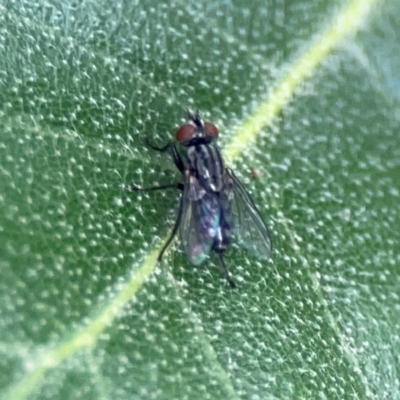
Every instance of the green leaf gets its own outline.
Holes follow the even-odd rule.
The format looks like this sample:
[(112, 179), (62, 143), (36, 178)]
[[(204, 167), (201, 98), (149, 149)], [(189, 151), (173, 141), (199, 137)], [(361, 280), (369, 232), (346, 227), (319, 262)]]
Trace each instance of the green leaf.
[[(305, 1), (243, 2), (80, 2), (82, 3), (9, 1), (0, 6), (0, 399), (291, 399), (398, 398), (400, 393), (399, 360), (399, 225), (400, 221), (399, 58), (396, 48), (400, 9), (397, 1), (357, 0), (346, 2)], [(146, 186), (180, 179), (170, 160), (147, 150), (141, 139), (144, 134), (160, 145), (170, 139), (183, 119), (184, 108), (197, 109), (220, 128), (220, 146), (229, 165), (235, 168), (273, 232), (274, 255), (266, 262), (233, 245), (226, 262), (240, 289), (229, 290), (214, 259), (199, 269), (190, 265), (175, 243), (159, 266), (155, 258), (172, 227), (180, 193), (129, 193), (123, 186), (132, 182)], [(260, 172), (256, 179), (251, 176), (253, 168)]]

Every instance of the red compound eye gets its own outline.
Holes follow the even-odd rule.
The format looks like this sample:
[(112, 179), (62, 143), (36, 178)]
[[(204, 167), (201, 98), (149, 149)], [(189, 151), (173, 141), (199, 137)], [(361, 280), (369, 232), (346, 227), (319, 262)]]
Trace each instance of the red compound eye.
[(185, 124), (187, 125), (182, 125), (178, 130), (176, 134), (176, 138), (178, 142), (184, 142), (188, 141), (192, 139), (195, 132), (196, 132), (196, 128), (193, 125), (189, 124)]
[(207, 133), (214, 138), (217, 138), (219, 133), (219, 132), (216, 126), (213, 124), (209, 122), (205, 122), (204, 125), (204, 127)]

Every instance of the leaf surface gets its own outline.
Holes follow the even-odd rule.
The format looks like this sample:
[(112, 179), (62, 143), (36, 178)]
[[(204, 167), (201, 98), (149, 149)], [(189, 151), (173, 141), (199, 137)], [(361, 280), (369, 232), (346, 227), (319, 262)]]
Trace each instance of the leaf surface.
[[(280, 1), (268, 2), (154, 2), (47, 2), (7, 1), (0, 5), (0, 347), (0, 399), (289, 399), (330, 398), (391, 399), (399, 397), (399, 286), (400, 160), (398, 103), (399, 57), (396, 48), (400, 6), (393, 1), (306, 1)], [(236, 171), (273, 231), (274, 255), (267, 262), (233, 245), (226, 260), (240, 290), (229, 290), (214, 259), (201, 268), (193, 268), (175, 245), (156, 266), (157, 255), (172, 226), (180, 194), (173, 192), (143, 194), (126, 192), (122, 186), (134, 182), (147, 187), (180, 179), (169, 159), (146, 150), (141, 138), (144, 134), (160, 146), (171, 138), (181, 122), (184, 108), (197, 108), (220, 128), (220, 145), (228, 164)]]

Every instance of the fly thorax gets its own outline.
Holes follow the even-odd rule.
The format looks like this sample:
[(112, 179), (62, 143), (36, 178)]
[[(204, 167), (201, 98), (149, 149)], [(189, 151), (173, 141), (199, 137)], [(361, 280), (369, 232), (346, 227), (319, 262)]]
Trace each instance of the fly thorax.
[(191, 174), (189, 170), (187, 170), (186, 173), (185, 181), (188, 182), (188, 193), (187, 191), (190, 200), (192, 201), (196, 201), (201, 200), (206, 193), (206, 190), (201, 184), (196, 176), (192, 175)]
[(224, 183), (224, 178), (225, 170), (222, 158), (219, 150), (215, 146), (208, 144), (201, 144), (189, 147), (187, 155), (188, 155), (188, 160), (191, 170), (194, 170), (199, 180), (207, 191), (218, 192), (222, 191)]

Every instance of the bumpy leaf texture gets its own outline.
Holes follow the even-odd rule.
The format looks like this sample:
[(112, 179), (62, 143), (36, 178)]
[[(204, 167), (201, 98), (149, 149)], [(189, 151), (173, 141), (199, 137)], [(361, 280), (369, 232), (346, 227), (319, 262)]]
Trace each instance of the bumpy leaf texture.
[[(0, 5), (0, 399), (367, 399), (399, 399), (400, 278), (399, 263), (400, 187), (399, 104), (400, 82), (399, 29), (400, 4), (397, 0), (309, 1), (303, 0), (245, 1), (90, 1), (74, 2), (9, 0)], [(221, 130), (220, 145), (229, 165), (237, 171), (272, 230), (275, 250), (271, 260), (265, 261), (234, 245), (227, 254), (227, 264), (240, 289), (229, 290), (214, 259), (199, 268), (192, 267), (175, 244), (158, 266), (155, 258), (172, 226), (180, 193), (128, 193), (122, 186), (131, 182), (145, 186), (176, 181), (180, 178), (169, 159), (147, 151), (140, 137), (146, 135), (160, 145), (170, 139), (183, 119), (184, 108), (197, 108)]]

